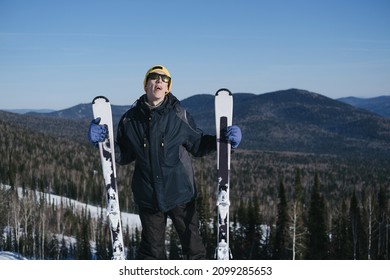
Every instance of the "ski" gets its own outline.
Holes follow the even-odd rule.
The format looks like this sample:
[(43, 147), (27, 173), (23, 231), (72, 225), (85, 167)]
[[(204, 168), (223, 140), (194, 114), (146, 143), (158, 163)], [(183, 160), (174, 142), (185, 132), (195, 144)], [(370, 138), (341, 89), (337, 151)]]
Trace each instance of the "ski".
[(231, 146), (225, 138), (221, 137), (222, 133), (227, 127), (232, 125), (233, 105), (233, 94), (227, 89), (219, 89), (215, 95), (215, 115), (216, 127), (217, 149), (217, 179), (218, 183), (217, 198), (218, 226), (217, 224), (217, 246), (215, 256), (216, 259), (221, 260), (228, 260), (232, 258), (229, 246), (229, 211), (230, 201), (229, 197), (230, 163)]
[(104, 142), (99, 142), (99, 150), (105, 185), (105, 190), (107, 205), (107, 215), (109, 219), (111, 240), (112, 242), (113, 255), (112, 259), (117, 260), (125, 260), (123, 237), (119, 204), (119, 200), (116, 177), (115, 155), (114, 149), (112, 115), (111, 106), (109, 100), (103, 96), (96, 96), (92, 102), (92, 106), (94, 118), (100, 117), (101, 121), (100, 124), (106, 126), (108, 130), (108, 135)]

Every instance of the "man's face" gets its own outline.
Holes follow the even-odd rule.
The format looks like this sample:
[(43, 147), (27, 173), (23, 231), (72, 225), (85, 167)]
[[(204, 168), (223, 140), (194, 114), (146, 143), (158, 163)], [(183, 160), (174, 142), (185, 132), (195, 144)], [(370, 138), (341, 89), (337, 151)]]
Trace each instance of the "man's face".
[(145, 90), (148, 98), (148, 102), (153, 104), (154, 105), (158, 104), (160, 102), (164, 99), (166, 93), (168, 93), (168, 87), (169, 83), (164, 81), (164, 76), (165, 76), (163, 72), (153, 72), (155, 73), (150, 74), (146, 84)]

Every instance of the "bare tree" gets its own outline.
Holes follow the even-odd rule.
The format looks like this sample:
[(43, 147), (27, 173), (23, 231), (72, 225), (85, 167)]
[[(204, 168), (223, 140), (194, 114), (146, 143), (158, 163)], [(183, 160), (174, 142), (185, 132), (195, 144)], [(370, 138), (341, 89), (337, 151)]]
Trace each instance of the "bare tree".
[(288, 214), (290, 219), (290, 235), (292, 247), (292, 260), (298, 259), (302, 259), (304, 255), (304, 250), (306, 249), (305, 242), (306, 231), (305, 229), (303, 215), (304, 217), (303, 204), (303, 198), (301, 178), (301, 174), (299, 169), (297, 169), (296, 172), (294, 191), (293, 195), (293, 199), (290, 205)]

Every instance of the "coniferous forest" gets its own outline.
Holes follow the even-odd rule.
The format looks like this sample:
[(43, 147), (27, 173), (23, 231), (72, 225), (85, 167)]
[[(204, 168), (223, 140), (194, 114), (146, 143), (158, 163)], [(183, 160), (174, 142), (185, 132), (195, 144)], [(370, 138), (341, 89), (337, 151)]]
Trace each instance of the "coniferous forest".
[[(230, 192), (230, 245), (233, 258), (240, 259), (313, 260), (323, 259), (342, 260), (346, 259), (375, 260), (390, 259), (390, 199), (389, 162), (379, 158), (351, 157), (326, 154), (238, 149), (232, 153)], [(0, 251), (14, 251), (30, 259), (111, 259), (111, 244), (107, 222), (103, 212), (96, 217), (85, 208), (76, 207), (72, 204), (56, 203), (45, 198), (44, 194), (59, 195), (91, 205), (105, 207), (104, 187), (98, 151), (84, 139), (80, 141), (67, 137), (60, 137), (27, 128), (18, 124), (0, 121)], [(197, 201), (201, 224), (200, 229), (206, 245), (208, 258), (213, 260), (216, 243), (216, 188), (215, 153), (205, 157), (193, 159), (199, 195)], [(133, 201), (130, 187), (133, 165), (118, 167), (117, 173), (121, 212), (138, 213)], [(140, 239), (140, 229), (129, 225), (124, 228), (127, 259), (134, 259)], [(180, 243), (175, 231), (168, 225), (166, 233), (168, 259), (181, 259)], [(80, 124), (85, 135), (88, 122)]]

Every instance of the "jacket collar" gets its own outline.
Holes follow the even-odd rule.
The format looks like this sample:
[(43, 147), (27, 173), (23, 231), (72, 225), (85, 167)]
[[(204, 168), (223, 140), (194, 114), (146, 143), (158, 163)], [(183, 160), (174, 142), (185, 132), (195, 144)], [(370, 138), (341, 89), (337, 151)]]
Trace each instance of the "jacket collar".
[(147, 102), (147, 99), (146, 94), (142, 95), (137, 101), (137, 105), (136, 105), (145, 115), (149, 115), (151, 112), (155, 112), (160, 114), (164, 114), (174, 107), (179, 101), (178, 100), (172, 93), (168, 93), (162, 103), (157, 107), (150, 106)]

